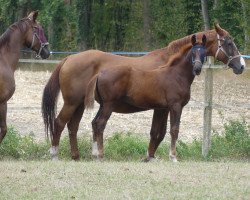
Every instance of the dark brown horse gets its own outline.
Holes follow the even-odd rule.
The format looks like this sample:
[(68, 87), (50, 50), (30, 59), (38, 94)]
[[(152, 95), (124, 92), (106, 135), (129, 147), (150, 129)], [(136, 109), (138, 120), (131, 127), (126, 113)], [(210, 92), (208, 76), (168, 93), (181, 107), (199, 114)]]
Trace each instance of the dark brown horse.
[[(150, 109), (161, 110), (166, 110), (170, 111), (170, 122), (171, 146), (169, 156), (172, 161), (176, 162), (176, 141), (178, 137), (181, 114), (184, 106), (189, 102), (190, 96), (190, 88), (195, 76), (200, 74), (206, 55), (205, 42), (206, 44), (206, 35), (203, 36), (201, 45), (196, 44), (196, 37), (194, 34), (191, 39), (192, 41), (192, 49), (188, 43), (175, 55), (171, 56), (167, 64), (153, 70), (143, 70), (134, 68), (130, 66), (117, 66), (101, 70), (100, 73), (93, 77), (88, 86), (85, 99), (85, 104), (86, 108), (93, 107), (95, 96), (100, 106), (97, 114), (92, 122), (93, 132), (93, 156), (99, 158), (103, 158), (103, 133), (107, 122), (113, 111), (117, 110), (118, 102), (124, 102), (132, 106), (146, 110)], [(152, 149), (156, 150), (161, 141), (156, 142), (150, 143), (149, 151), (147, 160), (151, 158)], [(188, 53), (186, 49), (190, 49)]]
[[(187, 36), (183, 38), (172, 42), (167, 47), (156, 50), (144, 56), (135, 58), (115, 55), (96, 50), (90, 50), (77, 54), (69, 56), (62, 60), (51, 76), (44, 90), (42, 104), (42, 110), (47, 136), (49, 129), (52, 142), (51, 154), (53, 158), (57, 158), (58, 152), (58, 148), (61, 134), (66, 124), (68, 125), (71, 149), (71, 154), (73, 159), (79, 159), (79, 154), (76, 137), (80, 121), (85, 108), (84, 101), (87, 85), (93, 76), (98, 73), (101, 69), (123, 65), (124, 66), (129, 66), (138, 69), (155, 69), (167, 63), (170, 56), (178, 52), (183, 45), (190, 44), (190, 49), (191, 47), (190, 40), (191, 36)], [(244, 61), (241, 57), (228, 32), (223, 29), (216, 23), (214, 30), (204, 32), (196, 33), (198, 39), (201, 39), (202, 35), (206, 33), (207, 39), (206, 47), (207, 49), (207, 55), (215, 57), (232, 68), (236, 74), (241, 74), (245, 66)], [(158, 134), (165, 134), (168, 110), (161, 110), (155, 109), (154, 112), (151, 131), (150, 133), (153, 141), (154, 141)], [(115, 112), (121, 113), (130, 113), (140, 111), (144, 110), (120, 101)], [(64, 104), (59, 114), (56, 119), (56, 103), (60, 88), (63, 96)]]
[(42, 28), (36, 21), (37, 16), (39, 12), (35, 11), (30, 13), (27, 17), (13, 24), (4, 32), (0, 38), (0, 143), (1, 143), (6, 134), (7, 130), (6, 120), (7, 106), (7, 102), (13, 94), (15, 90), (14, 72), (17, 66), (20, 54), (20, 50), (24, 47), (30, 48), (36, 52), (38, 57), (40, 56), (44, 59), (49, 57), (50, 53), (48, 47), (48, 43)]

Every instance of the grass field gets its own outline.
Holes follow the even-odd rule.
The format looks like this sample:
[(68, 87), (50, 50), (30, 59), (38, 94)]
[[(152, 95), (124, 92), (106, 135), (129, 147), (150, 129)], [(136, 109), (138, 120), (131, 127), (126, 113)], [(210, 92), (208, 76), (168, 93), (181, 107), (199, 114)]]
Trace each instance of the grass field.
[(0, 167), (0, 199), (74, 199), (221, 199), (250, 199), (250, 162), (181, 162), (176, 164), (159, 160), (151, 163), (131, 162), (77, 162), (61, 161), (55, 162), (47, 161), (43, 162), (21, 161), (2, 161)]

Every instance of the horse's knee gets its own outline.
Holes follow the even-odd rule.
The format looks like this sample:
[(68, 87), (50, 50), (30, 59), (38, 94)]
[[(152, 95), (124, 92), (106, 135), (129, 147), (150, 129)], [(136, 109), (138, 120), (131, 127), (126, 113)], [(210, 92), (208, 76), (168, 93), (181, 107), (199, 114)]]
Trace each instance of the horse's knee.
[(106, 121), (104, 120), (97, 120), (99, 119), (92, 121), (92, 126), (93, 130), (99, 131), (103, 131), (104, 130), (106, 125)]
[(65, 122), (64, 124), (59, 118), (56, 118), (54, 122), (55, 132), (57, 134), (61, 134), (61, 133), (63, 130), (65, 126)]
[(175, 126), (173, 127), (172, 127), (170, 132), (171, 136), (177, 136), (178, 138), (179, 128), (180, 127)]
[(92, 126), (93, 130), (97, 129), (97, 121), (95, 120), (93, 120), (91, 124), (92, 124)]

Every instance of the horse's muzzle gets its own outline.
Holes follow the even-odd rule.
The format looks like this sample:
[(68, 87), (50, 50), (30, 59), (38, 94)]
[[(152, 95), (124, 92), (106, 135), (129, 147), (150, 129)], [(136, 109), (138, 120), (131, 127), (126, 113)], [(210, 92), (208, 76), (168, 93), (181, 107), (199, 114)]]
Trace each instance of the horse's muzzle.
[(243, 70), (244, 71), (246, 64), (243, 58), (241, 57), (239, 58), (238, 58), (234, 60), (233, 60), (227, 65), (231, 68), (232, 68), (234, 73), (237, 74), (242, 74)]
[(40, 55), (42, 59), (46, 59), (50, 56), (50, 52), (48, 46), (47, 46), (43, 47), (43, 48), (40, 54)]
[(199, 65), (194, 65), (193, 70), (193, 74), (194, 76), (199, 75), (200, 75), (202, 67), (202, 65), (198, 64)]

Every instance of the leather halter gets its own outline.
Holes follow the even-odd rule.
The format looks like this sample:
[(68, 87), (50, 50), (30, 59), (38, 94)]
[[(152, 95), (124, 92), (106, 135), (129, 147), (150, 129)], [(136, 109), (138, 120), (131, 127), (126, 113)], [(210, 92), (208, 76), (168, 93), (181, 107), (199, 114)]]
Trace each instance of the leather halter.
[[(33, 35), (32, 42), (30, 48), (31, 50), (34, 44), (35, 40), (36, 37), (39, 41), (40, 43), (40, 48), (36, 56), (36, 58), (40, 58), (42, 56), (40, 55), (42, 50), (44, 47), (50, 45), (48, 44), (50, 43), (46, 42), (43, 43), (40, 38), (35, 29), (38, 27), (32, 26), (33, 31)], [(28, 18), (28, 19), (32, 20), (29, 18)]]
[(220, 38), (219, 34), (217, 34), (218, 46), (218, 48), (216, 52), (215, 57), (217, 59), (219, 52), (222, 51), (228, 59), (228, 61), (226, 65), (227, 66), (229, 65), (232, 60), (236, 58), (241, 57), (241, 55), (238, 50), (238, 53), (240, 54), (233, 56), (229, 56), (223, 48), (221, 44), (221, 41), (225, 41), (225, 40), (224, 38)]

